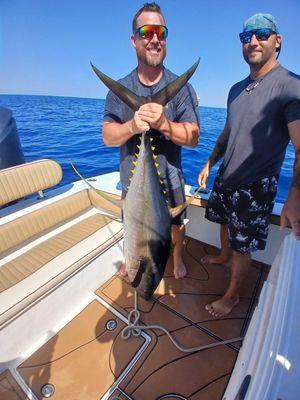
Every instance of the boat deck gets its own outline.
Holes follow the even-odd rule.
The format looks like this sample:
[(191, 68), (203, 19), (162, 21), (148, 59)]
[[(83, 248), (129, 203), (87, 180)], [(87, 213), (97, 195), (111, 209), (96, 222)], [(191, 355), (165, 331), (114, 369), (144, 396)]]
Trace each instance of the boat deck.
[[(95, 299), (59, 332), (53, 336), (49, 333), (50, 340), (18, 367), (18, 373), (30, 388), (38, 399), (42, 399), (41, 388), (47, 383), (54, 385), (55, 391), (51, 398), (56, 400), (91, 400), (108, 399), (161, 400), (165, 399), (218, 400), (222, 398), (235, 363), (241, 342), (234, 343), (192, 353), (183, 353), (176, 349), (165, 333), (159, 330), (149, 330), (140, 337), (133, 337), (125, 341), (120, 337), (134, 303), (134, 292), (126, 280), (115, 275), (95, 292)], [(260, 290), (269, 270), (268, 266), (254, 261), (248, 278), (244, 285), (243, 293), (240, 302), (229, 316), (222, 318), (215, 318), (205, 311), (205, 304), (214, 300), (222, 295), (229, 282), (229, 267), (217, 265), (202, 265), (201, 256), (217, 253), (217, 249), (187, 237), (184, 253), (184, 260), (188, 269), (188, 276), (184, 279), (176, 280), (172, 273), (172, 263), (169, 261), (165, 275), (152, 300), (147, 302), (139, 298), (140, 322), (147, 325), (161, 325), (170, 331), (176, 340), (184, 347), (194, 347), (237, 337), (244, 336), (259, 295)], [(1, 399), (8, 400), (19, 397), (9, 397), (13, 393), (0, 388)]]

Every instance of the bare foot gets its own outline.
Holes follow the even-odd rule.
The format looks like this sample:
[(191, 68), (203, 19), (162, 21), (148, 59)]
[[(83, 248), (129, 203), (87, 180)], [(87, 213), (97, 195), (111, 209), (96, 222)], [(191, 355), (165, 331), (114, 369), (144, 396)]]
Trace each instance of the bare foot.
[(119, 269), (117, 275), (121, 277), (126, 277), (128, 275), (126, 269), (126, 265), (124, 262), (120, 264)]
[(230, 259), (222, 257), (221, 255), (215, 256), (211, 255), (206, 255), (201, 258), (201, 262), (203, 263), (212, 264), (219, 264), (227, 266), (230, 266)]
[(179, 279), (185, 277), (187, 274), (187, 270), (184, 264), (182, 259), (178, 259), (180, 260), (174, 260), (174, 275), (176, 279)]
[(221, 297), (223, 298), (206, 305), (205, 308), (209, 313), (215, 317), (221, 317), (229, 314), (232, 310), (239, 302), (239, 298), (238, 296), (234, 298)]

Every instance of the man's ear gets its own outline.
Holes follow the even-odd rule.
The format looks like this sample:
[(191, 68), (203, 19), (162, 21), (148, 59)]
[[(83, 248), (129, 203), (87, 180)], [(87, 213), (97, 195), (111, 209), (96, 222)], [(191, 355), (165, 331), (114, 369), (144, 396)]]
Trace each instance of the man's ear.
[(134, 48), (136, 48), (135, 39), (135, 35), (131, 35), (131, 38), (130, 39), (132, 44)]
[(276, 38), (276, 52), (279, 52), (281, 48), (282, 42), (282, 36), (278, 34)]

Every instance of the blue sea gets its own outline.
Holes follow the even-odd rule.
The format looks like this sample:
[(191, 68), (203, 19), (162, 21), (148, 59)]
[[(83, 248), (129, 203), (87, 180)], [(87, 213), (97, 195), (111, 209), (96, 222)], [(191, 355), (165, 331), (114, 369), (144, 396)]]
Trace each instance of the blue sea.
[[(105, 146), (102, 141), (101, 128), (104, 106), (104, 99), (94, 99), (46, 96), (18, 95), (0, 95), (0, 105), (11, 109), (16, 121), (26, 162), (44, 158), (54, 159), (62, 166), (64, 175), (61, 185), (66, 184), (78, 179), (70, 166), (70, 162), (74, 163), (85, 177), (88, 177), (118, 170), (119, 164), (119, 148)], [(183, 169), (187, 184), (197, 187), (197, 176), (209, 156), (217, 138), (224, 126), (226, 115), (226, 109), (221, 108), (199, 107), (199, 113), (201, 121), (201, 140), (196, 148), (183, 148)], [(277, 202), (284, 202), (290, 185), (294, 160), (294, 152), (291, 143), (288, 147), (280, 178)], [(207, 186), (211, 188), (218, 166), (214, 166)]]

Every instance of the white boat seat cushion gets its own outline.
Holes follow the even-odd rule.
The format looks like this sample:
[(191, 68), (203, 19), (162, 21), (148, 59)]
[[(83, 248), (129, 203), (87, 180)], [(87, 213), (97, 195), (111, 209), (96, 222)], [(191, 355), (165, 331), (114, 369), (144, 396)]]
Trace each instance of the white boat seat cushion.
[(64, 252), (68, 250), (112, 221), (112, 219), (98, 213), (85, 219), (33, 248), (20, 256), (5, 264), (0, 269), (0, 293), (11, 287), (35, 272), (39, 269)]
[(59, 164), (53, 160), (48, 160), (46, 159), (24, 164), (1, 170), (0, 171), (0, 207), (14, 201), (29, 195), (54, 186), (60, 182), (62, 178), (62, 170)]
[(8, 251), (15, 251), (17, 246), (24, 246), (26, 242), (31, 241), (39, 236), (44, 234), (51, 229), (65, 223), (68, 220), (92, 207), (87, 190), (73, 194), (73, 195), (47, 205), (36, 210), (28, 213), (14, 220), (0, 226), (0, 257), (3, 258)]

